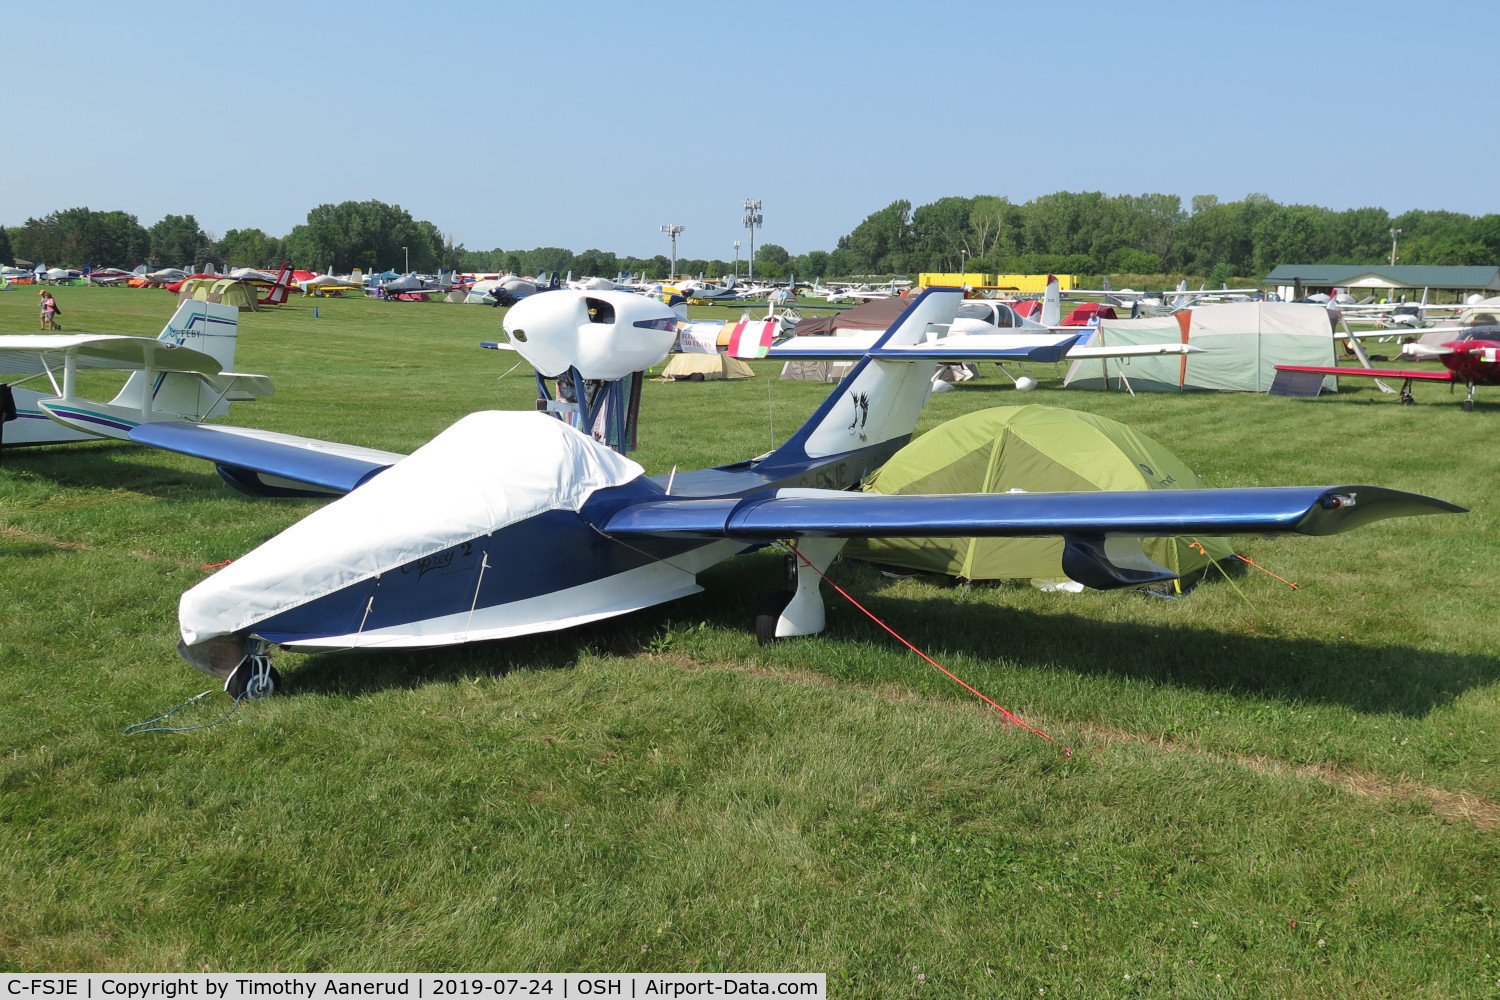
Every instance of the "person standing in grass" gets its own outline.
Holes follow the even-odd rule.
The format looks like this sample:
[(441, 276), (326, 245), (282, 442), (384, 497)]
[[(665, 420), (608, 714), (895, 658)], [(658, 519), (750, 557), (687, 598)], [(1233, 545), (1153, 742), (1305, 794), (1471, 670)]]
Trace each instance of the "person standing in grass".
[(60, 313), (54, 298), (48, 290), (42, 290), (38, 293), (42, 296), (41, 317), (41, 329), (60, 330), (61, 328), (55, 317)]

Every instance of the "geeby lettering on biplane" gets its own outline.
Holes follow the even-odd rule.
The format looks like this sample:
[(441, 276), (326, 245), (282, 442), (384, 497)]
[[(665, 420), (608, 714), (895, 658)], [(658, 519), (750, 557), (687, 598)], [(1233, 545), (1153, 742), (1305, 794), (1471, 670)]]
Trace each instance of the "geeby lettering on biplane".
[(663, 361), (677, 338), (676, 316), (664, 303), (626, 292), (563, 290), (524, 299), (503, 320), (508, 344), (537, 370), (538, 404), (531, 412), (482, 411), (465, 416), (408, 457), (347, 453), (325, 443), (204, 424), (153, 422), (131, 433), (136, 440), (213, 460), (227, 480), (246, 490), (297, 482), (342, 495), (184, 593), (179, 606), (180, 653), (236, 693), (267, 678), (267, 645), (305, 651), (434, 647), (550, 631), (631, 612), (700, 591), (698, 573), (731, 556), (781, 542), (793, 552), (795, 588), (775, 594), (755, 625), (763, 641), (820, 632), (825, 625), (820, 576), (850, 538), (877, 536), (1062, 536), (1066, 575), (1100, 590), (1171, 579), (1175, 574), (1149, 561), (1136, 539), (1185, 534), (1330, 534), (1393, 516), (1462, 511), (1439, 499), (1363, 485), (1116, 492), (889, 496), (851, 491), (910, 438), (938, 364), (969, 360), (1057, 360), (1072, 347), (1073, 337), (1041, 345), (944, 344), (962, 299), (961, 289), (931, 288), (917, 296), (886, 332), (852, 349), (860, 360), (807, 421), (776, 449), (752, 459), (707, 469), (651, 475), (630, 458), (645, 369)]
[[(1439, 344), (1407, 343), (1402, 346), (1402, 357), (1417, 361), (1435, 359), (1443, 365), (1443, 371), (1416, 369), (1288, 366), (1276, 365), (1278, 372), (1398, 379), (1403, 381), (1399, 401), (1407, 406), (1415, 403), (1411, 388), (1414, 381), (1445, 383), (1451, 386), (1464, 385), (1468, 389), (1461, 405), (1465, 411), (1473, 411), (1476, 387), (1500, 385), (1500, 326), (1485, 325), (1465, 329), (1457, 339)], [(1295, 380), (1289, 380), (1282, 387), (1292, 384), (1292, 391), (1277, 392), (1277, 386), (1273, 385), (1272, 394), (1316, 395), (1322, 379), (1312, 379), (1306, 391), (1295, 391)], [(1283, 383), (1282, 375), (1278, 375), (1277, 382)]]

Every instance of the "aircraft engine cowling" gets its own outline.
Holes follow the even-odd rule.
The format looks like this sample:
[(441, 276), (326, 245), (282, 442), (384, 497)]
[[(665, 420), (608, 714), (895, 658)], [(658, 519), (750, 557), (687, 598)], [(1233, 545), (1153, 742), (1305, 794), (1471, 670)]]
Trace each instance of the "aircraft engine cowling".
[(651, 367), (665, 359), (677, 337), (677, 316), (662, 302), (629, 292), (561, 290), (524, 298), (509, 310), (502, 324), (512, 346), (545, 378), (559, 377), (574, 367), (583, 379), (614, 381)]

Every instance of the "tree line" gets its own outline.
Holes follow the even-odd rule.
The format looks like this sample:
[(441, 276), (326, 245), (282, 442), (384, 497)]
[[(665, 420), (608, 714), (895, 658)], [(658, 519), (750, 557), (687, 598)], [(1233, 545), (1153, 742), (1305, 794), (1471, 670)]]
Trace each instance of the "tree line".
[[(771, 242), (755, 249), (757, 277), (835, 278), (939, 272), (1191, 275), (1215, 282), (1262, 277), (1278, 264), (1373, 264), (1389, 262), (1392, 229), (1399, 229), (1398, 264), (1500, 264), (1500, 216), (1417, 210), (1393, 216), (1379, 207), (1338, 211), (1310, 205), (1283, 205), (1260, 193), (1227, 203), (1212, 195), (1195, 196), (1187, 208), (1176, 194), (1110, 195), (1097, 192), (1057, 192), (1017, 205), (1004, 196), (948, 197), (916, 207), (901, 199), (869, 215), (831, 248), (795, 255)], [(270, 267), (286, 260), (301, 268), (332, 271), (457, 268), (465, 271), (539, 274), (547, 271), (610, 276), (622, 270), (664, 279), (672, 266), (665, 254), (642, 259), (591, 248), (579, 254), (565, 248), (471, 251), (445, 237), (434, 223), (415, 219), (400, 206), (371, 201), (319, 205), (285, 237), (273, 237), (257, 229), (232, 230), (217, 238), (204, 232), (192, 215), (168, 215), (147, 229), (130, 213), (74, 208), (0, 230), (0, 261), (16, 258), (78, 268), (86, 264), (131, 267), (143, 261), (201, 269), (202, 265)], [(748, 261), (678, 259), (676, 273), (714, 277), (747, 270)]]
[(220, 238), (205, 232), (193, 215), (168, 215), (147, 229), (136, 216), (122, 211), (95, 211), (85, 207), (54, 212), (40, 218), (29, 218), (20, 226), (0, 227), (0, 260), (22, 259), (57, 266), (80, 268), (87, 265), (132, 268), (142, 262), (199, 271), (209, 262), (225, 268), (243, 267), (272, 268), (287, 260), (300, 268), (345, 273), (357, 267), (369, 272), (407, 268), (427, 272), (458, 265), (464, 248), (453, 246), (434, 223), (414, 218), (400, 206), (371, 201), (321, 205), (308, 212), (306, 222), (279, 238), (254, 228), (230, 230)]

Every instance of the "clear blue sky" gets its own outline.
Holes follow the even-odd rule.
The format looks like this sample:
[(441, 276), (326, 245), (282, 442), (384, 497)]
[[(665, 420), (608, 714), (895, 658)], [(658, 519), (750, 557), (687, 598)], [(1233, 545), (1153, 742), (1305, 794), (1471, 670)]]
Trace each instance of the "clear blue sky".
[(1224, 201), (1261, 191), (1286, 204), (1498, 212), (1495, 43), (1500, 34), (1500, 2), (1106, 3), (815, 3), (700, 4), (558, 3), (430, 5), (378, 1), (356, 5), (263, 3), (201, 7), (1, 3), (10, 125), (0, 225), (76, 205), (133, 212), (147, 227), (167, 213), (192, 214), (213, 235), (248, 226), (283, 236), (319, 203), (372, 199), (400, 205), (472, 249), (558, 246), (644, 256), (668, 251), (662, 223), (684, 224), (678, 256), (730, 259), (747, 196), (765, 202), (757, 243), (776, 242), (794, 253), (829, 248), (868, 214), (902, 197), (916, 205), (948, 195), (1000, 194), (1020, 203), (1056, 190), (1217, 195)]

